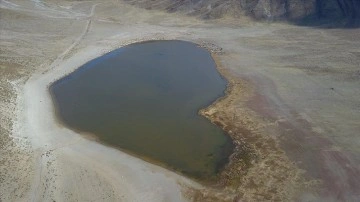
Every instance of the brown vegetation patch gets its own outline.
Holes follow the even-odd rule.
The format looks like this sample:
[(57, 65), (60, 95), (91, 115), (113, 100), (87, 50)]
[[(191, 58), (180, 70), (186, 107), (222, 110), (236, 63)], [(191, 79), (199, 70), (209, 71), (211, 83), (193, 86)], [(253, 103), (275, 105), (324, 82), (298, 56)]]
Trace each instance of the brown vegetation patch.
[(213, 123), (221, 127), (232, 139), (236, 147), (234, 153), (230, 158), (230, 162), (226, 167), (219, 175), (219, 179), (217, 185), (211, 190), (197, 190), (193, 192), (195, 201), (212, 201), (216, 200), (231, 201), (236, 201), (240, 200), (251, 201), (267, 200), (276, 201), (287, 201), (292, 199), (296, 196), (298, 192), (313, 184), (305, 179), (302, 171), (292, 162), (288, 158), (284, 152), (280, 147), (277, 139), (268, 134), (268, 130), (274, 130), (273, 123), (260, 116), (247, 107), (248, 102), (257, 96), (254, 89), (250, 83), (235, 76), (228, 70), (221, 66), (218, 56), (213, 54), (215, 60), (219, 71), (229, 82), (225, 97), (219, 99), (209, 107), (202, 109), (199, 113), (207, 118)]

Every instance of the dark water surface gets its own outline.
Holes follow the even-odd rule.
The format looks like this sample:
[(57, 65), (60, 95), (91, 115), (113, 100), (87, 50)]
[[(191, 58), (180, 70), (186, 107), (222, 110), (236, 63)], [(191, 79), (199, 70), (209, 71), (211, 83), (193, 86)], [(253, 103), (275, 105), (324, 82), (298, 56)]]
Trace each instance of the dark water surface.
[(181, 41), (153, 41), (149, 42), (134, 44), (123, 47), (91, 61), (87, 63), (71, 74), (57, 81), (51, 85), (50, 90), (57, 109), (57, 113), (64, 124), (73, 129), (80, 131), (94, 134), (103, 142), (158, 163), (162, 164), (195, 178), (204, 179), (213, 177), (226, 162), (233, 149), (233, 144), (220, 128), (212, 124), (206, 119), (198, 114), (198, 110), (205, 107), (223, 95), (227, 83), (216, 70), (215, 64), (209, 53), (205, 50), (192, 43)]

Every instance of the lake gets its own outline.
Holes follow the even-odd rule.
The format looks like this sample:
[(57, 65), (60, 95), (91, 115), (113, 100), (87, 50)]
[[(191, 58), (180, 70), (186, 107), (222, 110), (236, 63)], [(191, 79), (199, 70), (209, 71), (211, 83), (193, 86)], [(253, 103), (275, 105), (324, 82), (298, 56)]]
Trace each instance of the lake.
[(59, 120), (66, 126), (81, 133), (91, 134), (97, 137), (99, 141), (117, 148), (146, 160), (163, 166), (197, 179), (208, 180), (213, 178), (226, 163), (234, 147), (230, 138), (217, 126), (198, 114), (199, 109), (206, 107), (220, 97), (224, 96), (227, 82), (219, 73), (209, 52), (193, 43), (173, 40), (175, 41), (151, 41), (128, 45), (108, 53), (85, 64), (72, 73), (55, 82), (49, 87)]

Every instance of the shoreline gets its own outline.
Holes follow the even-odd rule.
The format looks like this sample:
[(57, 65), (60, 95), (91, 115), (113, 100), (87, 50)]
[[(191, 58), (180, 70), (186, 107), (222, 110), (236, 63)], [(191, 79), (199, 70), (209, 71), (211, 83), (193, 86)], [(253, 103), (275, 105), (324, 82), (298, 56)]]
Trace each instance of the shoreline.
[[(50, 86), (55, 82), (71, 74), (80, 68), (87, 63), (93, 60), (103, 56), (111, 52), (129, 45), (145, 43), (157, 41), (181, 41), (194, 44), (196, 46), (207, 51), (213, 60), (214, 61), (216, 70), (221, 77), (225, 80), (227, 84), (225, 89), (222, 95), (216, 99), (207, 103), (203, 106), (199, 108), (197, 112), (199, 116), (207, 117), (200, 114), (200, 110), (201, 111), (209, 107), (216, 102), (226, 97), (229, 90), (229, 81), (220, 71), (213, 55), (219, 53), (219, 47), (215, 47), (213, 44), (209, 43), (199, 42), (189, 39), (190, 40), (180, 39), (154, 39), (148, 40), (139, 40), (132, 43), (126, 43), (126, 44), (106, 52), (85, 62), (77, 68), (71, 68), (70, 73), (66, 73), (63, 75), (58, 76), (58, 78), (48, 84), (47, 87), (48, 92), (53, 105), (54, 122), (60, 127), (66, 128), (70, 130), (88, 140), (93, 141), (107, 147), (113, 148), (118, 150), (131, 156), (142, 160), (153, 165), (158, 166), (175, 173), (183, 177), (191, 180), (204, 186), (215, 187), (218, 183), (220, 181), (219, 176), (224, 170), (230, 162), (229, 161), (230, 156), (234, 154), (233, 153), (229, 156), (227, 156), (227, 161), (225, 164), (223, 163), (219, 170), (210, 180), (196, 178), (185, 174), (178, 170), (169, 166), (162, 162), (154, 160), (150, 158), (122, 148), (100, 140), (100, 139), (97, 135), (88, 132), (84, 132), (68, 126), (63, 122), (59, 116), (58, 111), (56, 105), (53, 100), (52, 93)], [(221, 129), (224, 133), (225, 136), (230, 136), (222, 129)], [(231, 140), (231, 144), (235, 145), (232, 139)], [(208, 120), (213, 124), (211, 120)]]
[[(267, 159), (257, 151), (263, 147), (254, 147), (254, 141), (248, 141), (247, 137), (254, 135), (253, 131), (247, 128), (246, 124), (242, 125), (233, 125), (233, 110), (236, 102), (243, 99), (247, 99), (251, 97), (253, 93), (251, 85), (247, 82), (231, 74), (231, 70), (224, 68), (221, 62), (221, 56), (227, 54), (222, 52), (221, 48), (214, 46), (210, 43), (203, 45), (198, 41), (190, 39), (172, 39), (175, 40), (184, 40), (198, 45), (207, 50), (215, 62), (216, 68), (219, 73), (228, 83), (223, 97), (219, 98), (206, 107), (197, 112), (206, 118), (212, 123), (221, 127), (225, 134), (230, 136), (235, 146), (234, 152), (229, 158), (228, 162), (215, 177), (215, 181), (208, 184), (201, 181), (197, 181), (173, 170), (158, 164), (152, 164), (152, 162), (115, 147), (113, 147), (93, 139), (76, 131), (69, 129), (62, 124), (56, 114), (56, 110), (49, 91), (49, 87), (53, 82), (70, 74), (82, 65), (111, 51), (115, 50), (131, 43), (127, 43), (123, 44), (119, 47), (112, 47), (105, 51), (95, 51), (89, 47), (78, 52), (66, 59), (46, 73), (36, 73), (25, 83), (25, 98), (30, 102), (37, 102), (29, 98), (35, 93), (32, 91), (40, 91), (37, 97), (38, 105), (35, 109), (42, 110), (35, 112), (28, 112), (28, 114), (40, 114), (48, 116), (48, 120), (41, 120), (40, 116), (34, 125), (40, 127), (37, 133), (42, 134), (41, 141), (43, 141), (42, 145), (53, 145), (48, 147), (56, 147), (51, 149), (47, 148), (48, 151), (53, 151), (65, 146), (53, 146), (54, 139), (58, 145), (71, 145), (74, 140), (84, 142), (86, 145), (83, 152), (95, 152), (85, 150), (93, 150), (95, 146), (90, 147), (90, 145), (97, 145), (98, 149), (103, 147), (101, 155), (110, 155), (110, 150), (114, 150), (111, 155), (116, 158), (115, 153), (133, 160), (128, 164), (134, 164), (135, 167), (140, 166), (153, 172), (157, 172), (161, 175), (166, 175), (174, 188), (170, 191), (178, 194), (172, 193), (173, 201), (182, 198), (184, 193), (188, 197), (197, 197), (200, 201), (205, 199), (218, 200), (233, 198), (239, 194), (239, 187), (245, 193), (248, 189), (246, 183), (241, 183), (248, 178), (252, 178), (255, 173), (248, 174), (250, 169), (262, 169), (257, 167), (260, 164), (254, 162), (260, 158)], [(288, 160), (281, 165), (287, 168), (281, 172), (276, 172), (280, 175), (284, 172), (288, 172), (296, 176), (300, 172), (283, 153), (283, 159)], [(273, 139), (262, 140), (261, 134), (257, 134), (255, 140), (264, 143), (271, 140), (273, 144), (275, 144)], [(280, 152), (280, 148), (272, 144), (272, 148), (267, 153)], [(286, 193), (284, 185), (279, 185), (278, 190), (279, 193)], [(141, 40), (130, 40), (134, 43), (140, 43), (148, 41), (147, 39)], [(297, 183), (301, 184), (306, 184), (302, 178)], [(185, 189), (178, 184), (186, 184)], [(122, 171), (116, 174), (122, 177)], [(270, 194), (266, 189), (264, 195)], [(248, 115), (248, 117), (253, 118), (254, 114)], [(41, 148), (41, 145), (33, 144), (35, 146)], [(291, 196), (281, 196), (289, 199)], [(34, 117), (28, 117), (29, 120), (34, 119)], [(261, 123), (261, 120), (256, 120), (257, 123)], [(160, 178), (155, 180), (166, 180)], [(74, 147), (78, 144), (79, 143), (74, 143)], [(61, 137), (66, 134), (67, 137)], [(37, 105), (33, 103), (29, 105)], [(236, 116), (240, 116), (238, 112)]]

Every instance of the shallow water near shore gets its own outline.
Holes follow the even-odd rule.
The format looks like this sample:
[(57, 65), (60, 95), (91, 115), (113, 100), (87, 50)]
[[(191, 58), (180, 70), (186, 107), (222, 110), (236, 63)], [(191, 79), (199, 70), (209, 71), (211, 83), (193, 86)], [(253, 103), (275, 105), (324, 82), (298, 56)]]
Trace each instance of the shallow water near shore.
[(53, 83), (49, 88), (60, 120), (67, 126), (75, 130), (96, 135), (100, 141), (151, 161), (163, 165), (194, 178), (205, 180), (213, 179), (218, 172), (226, 163), (234, 147), (229, 137), (218, 127), (205, 118), (198, 114), (199, 109), (206, 107), (224, 94), (227, 82), (221, 76), (216, 69), (215, 63), (207, 51), (190, 42), (178, 41), (152, 41), (142, 43), (132, 44), (121, 48), (88, 62), (69, 75)]

